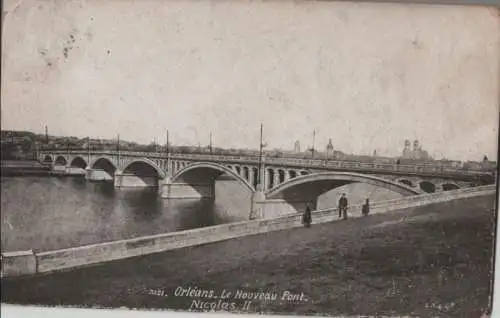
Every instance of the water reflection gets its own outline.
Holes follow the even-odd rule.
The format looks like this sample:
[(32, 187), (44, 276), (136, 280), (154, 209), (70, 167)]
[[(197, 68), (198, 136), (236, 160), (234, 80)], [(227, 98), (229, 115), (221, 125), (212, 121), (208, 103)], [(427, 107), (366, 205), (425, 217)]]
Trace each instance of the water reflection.
[[(112, 183), (89, 182), (77, 177), (56, 178), (38, 177), (2, 177), (1, 182), (2, 193), (1, 200), (1, 248), (7, 251), (32, 249), (51, 250), (142, 236), (202, 227), (225, 223), (247, 220), (249, 215), (251, 194), (249, 190), (230, 181), (217, 182), (215, 190), (216, 199), (187, 200), (183, 199), (168, 200), (158, 197), (156, 188), (122, 189), (115, 189)], [(394, 198), (400, 196), (387, 190), (360, 184), (352, 184), (329, 192), (319, 199), (319, 208), (336, 206), (339, 194), (346, 191), (349, 195), (350, 204), (362, 203), (367, 195), (373, 201)]]
[(30, 177), (2, 178), (1, 216), (2, 220), (2, 249), (7, 251), (28, 249), (49, 250), (169, 232), (243, 220), (247, 219), (250, 195), (233, 186), (222, 183), (216, 186), (217, 200), (206, 199), (198, 200), (168, 200), (158, 197), (156, 188), (115, 189), (112, 183), (88, 182), (79, 177), (56, 178)]
[(184, 212), (177, 215), (177, 219), (178, 229), (185, 229), (203, 227), (221, 223), (216, 216), (217, 209), (214, 200), (206, 199), (201, 200), (188, 200), (174, 204), (176, 208)]

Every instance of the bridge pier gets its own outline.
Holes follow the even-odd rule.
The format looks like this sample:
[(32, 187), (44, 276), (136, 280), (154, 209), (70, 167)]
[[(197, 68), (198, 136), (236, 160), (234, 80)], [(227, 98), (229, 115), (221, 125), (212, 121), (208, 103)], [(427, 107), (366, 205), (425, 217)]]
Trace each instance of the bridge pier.
[(261, 196), (257, 194), (252, 202), (252, 208), (251, 219), (265, 219), (278, 217), (290, 214), (299, 213), (303, 213), (305, 210), (308, 203), (312, 211), (317, 210), (317, 199), (313, 200), (303, 200), (289, 201), (282, 199), (267, 199), (261, 200)]
[(250, 220), (257, 219), (262, 219), (265, 211), (264, 210), (263, 202), (267, 201), (266, 200), (265, 195), (260, 186), (261, 185), (257, 185), (257, 189), (258, 190), (253, 193), (252, 194), (251, 203)]
[(52, 164), (51, 169), (53, 172), (62, 173), (60, 174), (66, 173), (66, 167), (67, 169), (66, 165), (62, 165)]
[(69, 175), (76, 176), (74, 175), (81, 176), (86, 175), (86, 170), (82, 168), (69, 166), (70, 165), (62, 165), (52, 164), (51, 167), (51, 171), (52, 171), (58, 174), (65, 175)]
[(114, 175), (113, 181), (116, 188), (138, 188), (151, 187), (155, 187), (159, 186), (159, 178), (156, 176), (140, 176), (133, 174), (125, 174), (120, 171), (116, 171)]
[(66, 173), (67, 175), (76, 176), (85, 176), (87, 172), (86, 173), (86, 169), (78, 167), (67, 166), (66, 169)]
[(182, 182), (171, 182), (170, 178), (163, 179), (165, 180), (160, 180), (159, 185), (159, 193), (162, 198), (169, 199), (194, 199), (215, 198), (215, 185), (213, 180), (208, 182), (194, 184)]
[(252, 195), (250, 219), (263, 219), (272, 218), (305, 211), (307, 204), (310, 204), (311, 210), (317, 210), (317, 198), (312, 199), (308, 197), (297, 197), (285, 199), (267, 199), (263, 190), (264, 188), (262, 184), (257, 184), (257, 190)]
[(112, 176), (104, 170), (102, 169), (94, 169), (86, 168), (85, 171), (85, 179), (89, 181), (113, 181), (113, 176)]

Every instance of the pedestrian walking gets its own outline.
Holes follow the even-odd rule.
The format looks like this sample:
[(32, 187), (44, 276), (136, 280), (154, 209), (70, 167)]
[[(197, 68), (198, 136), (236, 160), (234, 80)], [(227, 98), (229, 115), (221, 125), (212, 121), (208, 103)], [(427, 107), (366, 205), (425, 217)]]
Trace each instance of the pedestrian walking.
[(312, 221), (311, 209), (308, 203), (305, 210), (305, 211), (302, 218), (302, 223), (303, 223), (305, 227), (309, 228)]
[(339, 218), (343, 218), (345, 220), (347, 219), (347, 215), (348, 201), (346, 193), (343, 193), (340, 199), (339, 200), (338, 208), (339, 212)]
[(367, 216), (369, 213), (369, 198), (366, 198), (365, 203), (362, 207), (362, 214), (363, 216)]

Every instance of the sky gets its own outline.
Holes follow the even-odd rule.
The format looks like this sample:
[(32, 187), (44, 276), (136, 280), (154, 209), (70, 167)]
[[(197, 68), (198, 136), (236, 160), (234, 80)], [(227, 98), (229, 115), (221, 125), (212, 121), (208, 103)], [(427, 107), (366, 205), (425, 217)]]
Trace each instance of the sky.
[(61, 1), (5, 0), (3, 31), (1, 129), (29, 130), (42, 133), (46, 124), (50, 134), (113, 139), (119, 133), (121, 139), (146, 143), (156, 139), (160, 143), (165, 143), (167, 128), (172, 144), (207, 145), (211, 131), (215, 147), (258, 148), (260, 122), (264, 127), (264, 139), (269, 148), (292, 149), (297, 139), (303, 148), (311, 146), (315, 129), (315, 149), (323, 150), (331, 137), (334, 148), (349, 153), (397, 156), (401, 154), (405, 139), (417, 140), (436, 159), (481, 160), (484, 154), (496, 161), (500, 88), (500, 16), (497, 9), (477, 6), (298, 1), (197, 1), (179, 0)]

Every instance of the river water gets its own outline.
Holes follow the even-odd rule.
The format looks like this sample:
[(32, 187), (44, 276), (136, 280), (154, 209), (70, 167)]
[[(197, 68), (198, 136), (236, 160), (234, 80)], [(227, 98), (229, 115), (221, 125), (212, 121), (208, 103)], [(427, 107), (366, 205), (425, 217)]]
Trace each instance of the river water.
[[(44, 251), (163, 233), (246, 220), (249, 214), (251, 193), (240, 186), (235, 186), (233, 182), (216, 182), (216, 200), (161, 199), (154, 188), (140, 189), (115, 189), (112, 184), (87, 182), (82, 177), (1, 177), (1, 251), (11, 251), (33, 249)], [(363, 184), (352, 184), (331, 191), (319, 198), (318, 208), (335, 206), (339, 193), (348, 192), (351, 204), (360, 203), (367, 195), (374, 201), (395, 198), (401, 196), (386, 190)]]

